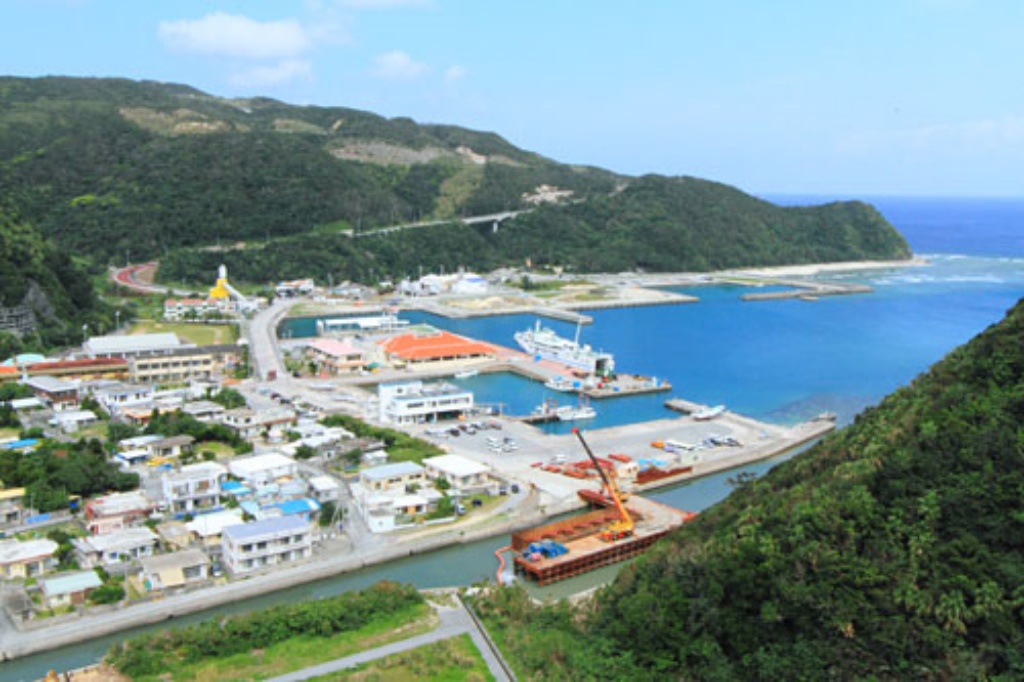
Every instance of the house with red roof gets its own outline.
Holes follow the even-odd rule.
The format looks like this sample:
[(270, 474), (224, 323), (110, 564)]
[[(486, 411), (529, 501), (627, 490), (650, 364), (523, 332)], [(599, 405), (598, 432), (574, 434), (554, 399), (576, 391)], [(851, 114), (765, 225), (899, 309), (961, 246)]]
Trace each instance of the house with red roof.
[(365, 355), (363, 350), (345, 341), (327, 338), (313, 340), (307, 347), (307, 355), (312, 363), (316, 365), (317, 373), (337, 374), (343, 372), (351, 372), (358, 371), (365, 365)]
[(432, 330), (428, 332), (413, 332), (396, 336), (381, 342), (380, 347), (386, 358), (393, 363), (424, 365), (432, 363), (459, 361), (470, 359), (489, 359), (497, 356), (497, 348), (491, 344), (471, 339), (441, 330)]

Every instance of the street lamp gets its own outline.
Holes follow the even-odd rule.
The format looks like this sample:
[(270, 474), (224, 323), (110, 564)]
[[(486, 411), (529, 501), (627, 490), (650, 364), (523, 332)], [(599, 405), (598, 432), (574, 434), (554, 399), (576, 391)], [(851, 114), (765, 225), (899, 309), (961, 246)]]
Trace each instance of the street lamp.
[(115, 310), (115, 331), (119, 330), (119, 322), (120, 312), (119, 310)]
[(86, 342), (87, 338), (88, 324), (86, 323), (85, 322), (82, 326), (83, 340), (83, 344)]

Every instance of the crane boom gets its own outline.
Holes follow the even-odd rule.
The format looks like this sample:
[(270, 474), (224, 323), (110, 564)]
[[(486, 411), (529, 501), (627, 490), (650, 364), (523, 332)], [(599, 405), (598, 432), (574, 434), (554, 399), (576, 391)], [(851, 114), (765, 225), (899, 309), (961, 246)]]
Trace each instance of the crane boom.
[(620, 516), (620, 520), (610, 525), (607, 531), (607, 538), (612, 540), (631, 535), (635, 526), (635, 523), (622, 501), (622, 496), (614, 479), (614, 474), (609, 475), (601, 465), (584, 439), (582, 434), (578, 428), (573, 428), (572, 432), (576, 435), (586, 453), (595, 466), (602, 480), (606, 492), (613, 502)]

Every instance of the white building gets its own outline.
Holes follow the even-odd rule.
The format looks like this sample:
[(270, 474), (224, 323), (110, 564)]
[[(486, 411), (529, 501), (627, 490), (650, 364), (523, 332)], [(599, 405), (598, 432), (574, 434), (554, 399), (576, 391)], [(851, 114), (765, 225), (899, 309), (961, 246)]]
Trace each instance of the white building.
[(413, 493), (400, 493), (396, 492), (372, 494), (363, 493), (359, 501), (359, 508), (370, 531), (375, 533), (386, 532), (401, 528), (414, 526), (424, 515), (436, 509), (438, 502), (444, 495), (430, 486)]
[(162, 479), (162, 485), (165, 502), (169, 511), (175, 514), (193, 513), (199, 510), (210, 509), (218, 506), (221, 492), (220, 483), (227, 474), (227, 468), (215, 462), (202, 462), (181, 467), (179, 471), (165, 473)]
[(297, 465), (295, 460), (279, 453), (270, 453), (256, 456), (232, 459), (229, 463), (229, 472), (243, 481), (251, 487), (260, 488), (284, 478), (293, 478), (297, 473)]
[(473, 409), (474, 402), (474, 393), (449, 383), (436, 383), (426, 384), (421, 381), (383, 383), (378, 385), (379, 418), (382, 423), (405, 424), (413, 424), (453, 418)]
[(181, 406), (181, 412), (203, 422), (215, 422), (220, 420), (225, 410), (223, 406), (212, 401), (206, 400), (200, 400), (186, 403)]
[(151, 334), (127, 335), (92, 337), (83, 344), (83, 351), (90, 357), (127, 357), (142, 354), (149, 354), (178, 349), (195, 344), (184, 344), (174, 333), (153, 333)]
[(56, 412), (50, 422), (62, 430), (61, 431), (68, 434), (77, 432), (78, 430), (95, 424), (99, 421), (97, 415), (90, 410), (68, 409), (60, 412)]
[(222, 543), (224, 564), (233, 575), (245, 574), (267, 567), (301, 560), (312, 556), (312, 537), (309, 523), (298, 516), (283, 516), (225, 528), (222, 534)]
[(186, 529), (205, 545), (217, 545), (225, 528), (244, 523), (243, 512), (240, 508), (233, 508), (210, 513), (201, 514), (185, 524)]
[(126, 528), (114, 533), (73, 539), (72, 543), (80, 565), (87, 568), (99, 566), (108, 566), (131, 560), (153, 555), (158, 538), (154, 532), (144, 526), (136, 528)]
[(414, 462), (403, 461), (372, 468), (364, 469), (360, 472), (360, 478), (359, 483), (364, 490), (375, 492), (394, 490), (404, 491), (411, 485), (422, 486), (426, 481), (426, 468)]
[(341, 496), (342, 489), (341, 485), (334, 477), (327, 475), (318, 475), (309, 479), (308, 484), (311, 497), (321, 503), (328, 501), (337, 501)]
[(490, 471), (488, 467), (475, 461), (459, 455), (444, 455), (435, 457), (425, 458), (423, 461), (428, 477), (432, 479), (442, 478), (448, 481), (452, 488), (460, 494), (471, 494), (486, 489), (491, 483)]
[(0, 578), (9, 579), (18, 579), (38, 577), (54, 569), (57, 565), (55, 554), (58, 549), (58, 544), (50, 539), (39, 539), (19, 540), (15, 539), (5, 540), (0, 540)]

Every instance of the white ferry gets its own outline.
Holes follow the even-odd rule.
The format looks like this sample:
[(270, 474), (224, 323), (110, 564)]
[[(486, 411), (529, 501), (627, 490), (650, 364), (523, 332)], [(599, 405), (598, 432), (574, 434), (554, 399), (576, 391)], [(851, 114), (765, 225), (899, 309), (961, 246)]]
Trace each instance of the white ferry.
[(601, 376), (611, 375), (614, 370), (614, 358), (612, 354), (593, 350), (589, 344), (579, 344), (580, 327), (578, 324), (575, 341), (558, 336), (551, 328), (543, 327), (538, 319), (534, 328), (514, 333), (514, 340), (525, 351), (536, 357), (551, 360)]

